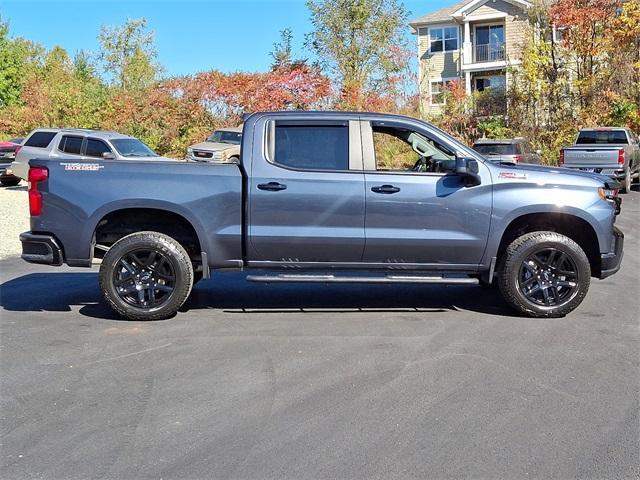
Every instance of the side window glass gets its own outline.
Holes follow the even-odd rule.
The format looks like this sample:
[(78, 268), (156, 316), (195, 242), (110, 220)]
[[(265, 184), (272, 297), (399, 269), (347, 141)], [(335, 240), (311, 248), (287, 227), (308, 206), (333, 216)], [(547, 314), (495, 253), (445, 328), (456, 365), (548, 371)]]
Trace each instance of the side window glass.
[(58, 149), (66, 153), (71, 154), (80, 154), (83, 138), (75, 136), (63, 136), (60, 141)]
[(377, 171), (429, 173), (444, 173), (455, 170), (455, 153), (431, 139), (417, 132), (402, 128), (394, 127), (372, 123), (373, 138), (376, 167)]
[(315, 125), (298, 123), (275, 122), (275, 148), (273, 160), (276, 164), (295, 169), (322, 170), (349, 170), (349, 130), (348, 123)]
[(29, 137), (25, 144), (25, 146), (41, 148), (47, 148), (51, 142), (54, 137), (56, 136), (56, 132), (39, 131), (41, 132), (36, 132)]
[(102, 153), (110, 153), (111, 151), (107, 145), (103, 142), (99, 140), (93, 139), (88, 139), (87, 143), (86, 152), (86, 156), (102, 158)]

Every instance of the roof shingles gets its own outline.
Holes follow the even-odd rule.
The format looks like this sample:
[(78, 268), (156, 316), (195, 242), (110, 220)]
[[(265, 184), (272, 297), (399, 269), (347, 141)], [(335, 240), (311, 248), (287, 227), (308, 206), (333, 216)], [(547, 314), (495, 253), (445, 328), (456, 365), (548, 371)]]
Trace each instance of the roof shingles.
[(472, 0), (463, 0), (452, 5), (414, 19), (410, 23), (410, 25), (416, 27), (422, 24), (434, 23), (452, 20), (452, 14), (470, 2)]

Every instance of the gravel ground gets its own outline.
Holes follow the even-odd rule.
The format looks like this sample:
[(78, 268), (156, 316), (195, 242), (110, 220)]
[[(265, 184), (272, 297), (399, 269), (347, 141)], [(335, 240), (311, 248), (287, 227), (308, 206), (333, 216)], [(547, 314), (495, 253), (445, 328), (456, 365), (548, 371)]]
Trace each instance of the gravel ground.
[(26, 181), (15, 187), (0, 187), (0, 259), (19, 256), (21, 252), (21, 247), (19, 239), (19, 234), (25, 231), (29, 230), (29, 219)]

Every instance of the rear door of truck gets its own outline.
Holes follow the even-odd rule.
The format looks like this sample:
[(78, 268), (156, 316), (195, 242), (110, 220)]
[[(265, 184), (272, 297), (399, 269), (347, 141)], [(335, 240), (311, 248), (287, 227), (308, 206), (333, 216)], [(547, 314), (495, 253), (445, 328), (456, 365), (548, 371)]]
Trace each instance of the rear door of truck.
[(620, 159), (621, 157), (624, 164), (624, 153), (622, 155), (620, 153), (628, 143), (626, 132), (622, 129), (587, 129), (579, 132), (575, 145), (564, 149), (563, 154), (565, 167), (599, 173), (604, 169), (612, 169), (621, 168)]
[(365, 200), (359, 122), (339, 114), (312, 118), (293, 114), (261, 116), (254, 125), (248, 188), (249, 207), (247, 256), (250, 262), (289, 263), (332, 262), (360, 262), (364, 249), (364, 222)]

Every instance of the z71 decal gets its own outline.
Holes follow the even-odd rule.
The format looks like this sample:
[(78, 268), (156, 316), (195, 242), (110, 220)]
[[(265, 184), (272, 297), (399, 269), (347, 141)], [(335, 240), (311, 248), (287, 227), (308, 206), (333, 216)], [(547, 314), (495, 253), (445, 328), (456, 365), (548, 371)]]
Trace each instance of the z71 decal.
[(61, 163), (65, 171), (97, 171), (105, 167), (99, 164), (91, 163)]

